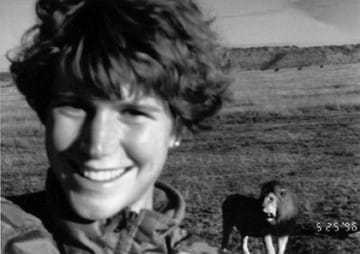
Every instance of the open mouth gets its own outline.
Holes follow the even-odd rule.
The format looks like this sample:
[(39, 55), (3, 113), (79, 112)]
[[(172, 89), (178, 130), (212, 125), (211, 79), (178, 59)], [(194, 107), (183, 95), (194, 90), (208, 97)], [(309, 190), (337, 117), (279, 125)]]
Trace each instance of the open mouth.
[(105, 182), (112, 181), (120, 177), (132, 168), (130, 167), (124, 167), (105, 169), (96, 169), (88, 167), (79, 167), (75, 162), (71, 161), (70, 162), (70, 163), (77, 173), (83, 177), (92, 181), (101, 182)]
[(271, 213), (266, 213), (266, 220), (270, 222), (274, 221), (275, 219), (275, 215)]
[(90, 180), (95, 181), (111, 181), (117, 178), (123, 174), (125, 171), (126, 173), (126, 168), (121, 168), (121, 169), (101, 170), (97, 171), (93, 170), (85, 170), (80, 173), (82, 176)]

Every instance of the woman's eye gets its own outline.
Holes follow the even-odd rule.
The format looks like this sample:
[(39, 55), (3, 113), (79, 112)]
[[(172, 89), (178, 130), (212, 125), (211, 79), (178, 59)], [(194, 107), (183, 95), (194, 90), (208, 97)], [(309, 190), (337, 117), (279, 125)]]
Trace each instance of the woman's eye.
[(122, 110), (122, 114), (126, 116), (137, 117), (143, 116), (145, 117), (149, 115), (145, 112), (137, 109), (128, 108), (130, 109), (126, 109)]
[(120, 118), (124, 121), (129, 123), (142, 123), (147, 120), (152, 118), (152, 115), (146, 111), (134, 108), (129, 108), (125, 109), (122, 109), (120, 113)]

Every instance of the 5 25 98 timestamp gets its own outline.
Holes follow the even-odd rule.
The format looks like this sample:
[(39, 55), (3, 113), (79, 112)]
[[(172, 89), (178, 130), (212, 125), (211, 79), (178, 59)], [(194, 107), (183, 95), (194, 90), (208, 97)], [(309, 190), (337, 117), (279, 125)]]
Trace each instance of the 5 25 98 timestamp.
[(324, 232), (329, 233), (333, 232), (335, 233), (341, 231), (349, 232), (350, 233), (359, 231), (359, 226), (357, 222), (317, 222), (316, 224), (316, 228), (317, 232)]

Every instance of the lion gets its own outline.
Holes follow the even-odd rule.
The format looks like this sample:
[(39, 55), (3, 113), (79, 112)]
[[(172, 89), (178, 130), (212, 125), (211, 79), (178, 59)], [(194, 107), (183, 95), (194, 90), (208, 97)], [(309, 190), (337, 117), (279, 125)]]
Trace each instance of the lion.
[(234, 227), (236, 228), (241, 235), (242, 243), (242, 249), (244, 254), (249, 254), (248, 243), (249, 236), (254, 237), (262, 237), (263, 239), (267, 254), (275, 254), (275, 249), (272, 238), (274, 235), (278, 240), (278, 254), (284, 254), (289, 237), (295, 225), (295, 221), (298, 213), (298, 209), (295, 195), (292, 193), (287, 184), (277, 181), (272, 181), (262, 184), (261, 193), (259, 199), (238, 194), (231, 195), (227, 197), (222, 206), (223, 222), (223, 234), (221, 248), (223, 252), (228, 252), (227, 248), (230, 235)]

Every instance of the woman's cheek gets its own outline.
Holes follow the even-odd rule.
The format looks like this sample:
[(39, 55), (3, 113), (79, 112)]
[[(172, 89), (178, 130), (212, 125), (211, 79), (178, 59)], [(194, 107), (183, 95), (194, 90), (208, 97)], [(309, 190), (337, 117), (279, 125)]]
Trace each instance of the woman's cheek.
[(81, 131), (81, 125), (82, 127), (81, 121), (77, 120), (78, 121), (62, 116), (56, 116), (56, 114), (53, 118), (53, 124), (52, 131), (51, 135), (54, 147), (57, 151), (64, 151), (71, 147), (74, 142), (79, 138)]
[(147, 160), (153, 159), (157, 157), (162, 158), (164, 157), (160, 155), (166, 155), (169, 145), (170, 133), (169, 128), (162, 128), (158, 126), (151, 126), (149, 127), (135, 128), (130, 131), (130, 133), (126, 136), (128, 139), (127, 143), (130, 150), (134, 152), (131, 154), (136, 154), (138, 159)]

